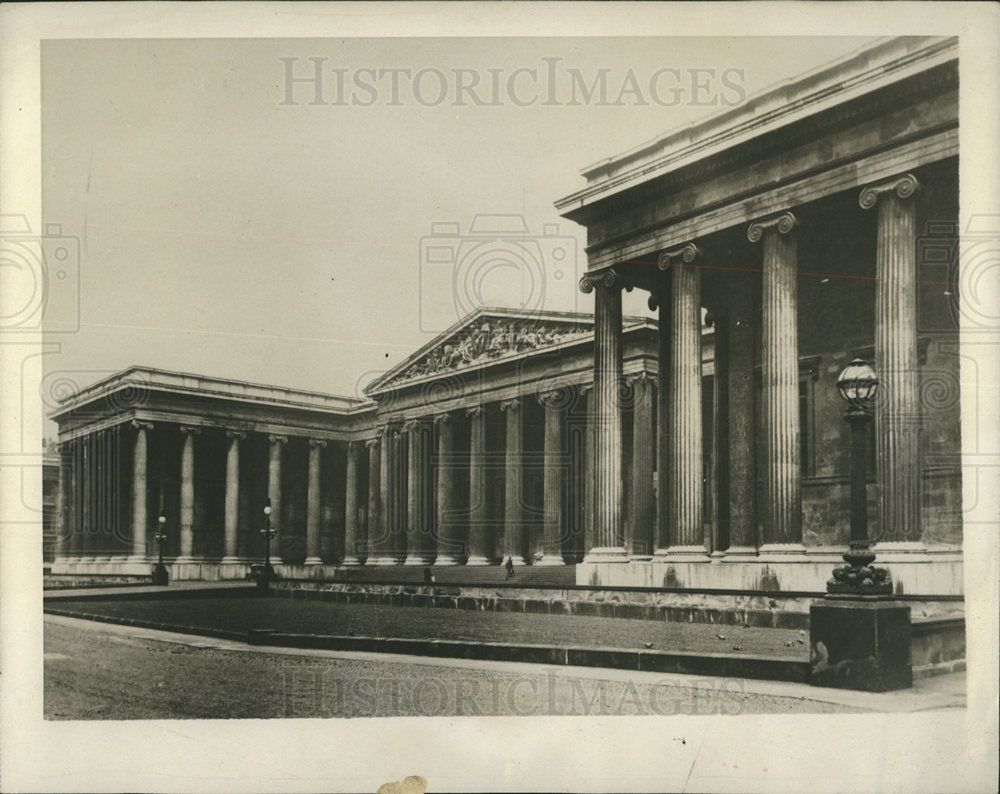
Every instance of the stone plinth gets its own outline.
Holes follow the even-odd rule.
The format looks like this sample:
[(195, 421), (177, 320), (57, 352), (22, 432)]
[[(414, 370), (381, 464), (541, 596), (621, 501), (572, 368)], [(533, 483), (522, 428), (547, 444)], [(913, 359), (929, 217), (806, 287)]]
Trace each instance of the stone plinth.
[(890, 600), (838, 600), (832, 599), (813, 605), (810, 610), (811, 683), (815, 685), (878, 692), (912, 687), (910, 607)]

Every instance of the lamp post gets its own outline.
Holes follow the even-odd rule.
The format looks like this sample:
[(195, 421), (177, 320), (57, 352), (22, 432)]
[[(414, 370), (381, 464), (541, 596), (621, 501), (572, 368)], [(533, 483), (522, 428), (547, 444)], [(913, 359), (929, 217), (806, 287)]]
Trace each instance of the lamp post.
[(163, 561), (163, 547), (168, 537), (165, 530), (166, 518), (161, 512), (158, 517), (156, 530), (153, 536), (158, 545), (158, 561), (154, 568), (152, 580), (154, 585), (161, 586), (167, 586), (169, 582), (168, 572)]
[(271, 500), (268, 496), (265, 501), (264, 514), (264, 527), (261, 531), (261, 535), (264, 537), (265, 549), (265, 553), (264, 566), (258, 579), (258, 588), (265, 593), (269, 591), (269, 581), (273, 573), (270, 561), (270, 546), (271, 540), (278, 532), (271, 527)]
[(887, 570), (872, 566), (876, 555), (871, 551), (867, 525), (867, 500), (865, 479), (867, 428), (872, 419), (872, 405), (879, 386), (877, 375), (870, 364), (859, 358), (854, 358), (838, 376), (837, 387), (840, 396), (849, 404), (843, 419), (850, 425), (851, 453), (849, 551), (842, 557), (849, 565), (836, 568), (827, 584), (828, 594), (851, 597), (862, 596), (884, 596), (892, 593), (892, 584)]

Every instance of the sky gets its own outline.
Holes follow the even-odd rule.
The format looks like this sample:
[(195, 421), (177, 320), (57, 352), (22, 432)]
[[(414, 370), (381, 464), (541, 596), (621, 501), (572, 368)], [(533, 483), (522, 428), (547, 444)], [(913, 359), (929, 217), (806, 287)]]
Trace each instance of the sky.
[[(584, 230), (559, 216), (552, 203), (586, 185), (580, 169), (735, 104), (750, 95), (857, 49), (871, 38), (630, 38), (124, 39), (43, 41), (42, 51), (42, 220), (79, 245), (79, 256), (51, 296), (42, 406), (51, 411), (56, 390), (84, 386), (132, 364), (356, 396), (366, 383), (408, 356), (476, 304), (591, 312), (593, 297), (580, 294), (576, 285), (586, 266)], [(495, 254), (472, 253), (475, 227), (497, 230)], [(626, 295), (625, 313), (646, 314), (645, 294)], [(542, 282), (530, 280), (528, 266), (544, 274)]]

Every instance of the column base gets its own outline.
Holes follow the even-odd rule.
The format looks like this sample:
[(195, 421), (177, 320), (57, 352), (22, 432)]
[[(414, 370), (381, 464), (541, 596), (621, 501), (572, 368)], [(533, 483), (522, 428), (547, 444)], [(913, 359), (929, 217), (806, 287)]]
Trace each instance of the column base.
[(227, 555), (220, 560), (220, 564), (224, 565), (237, 564), (245, 564), (243, 560), (236, 556), (231, 555)]
[(148, 556), (144, 554), (135, 554), (128, 556), (124, 561), (128, 563), (139, 564), (150, 564), (150, 560)]
[(340, 564), (343, 566), (359, 566), (362, 564), (357, 556), (352, 555), (350, 556), (346, 556)]
[(375, 557), (368, 560), (368, 564), (376, 566), (394, 566), (399, 564), (399, 562), (395, 557), (387, 555), (384, 555)]
[(565, 565), (562, 555), (546, 554), (542, 558), (537, 564), (539, 566), (560, 566)]
[(454, 566), (460, 564), (456, 558), (450, 554), (439, 554), (435, 559), (433, 564), (436, 566)]
[[(180, 555), (173, 559), (172, 563), (179, 564), (184, 564), (195, 563), (196, 559), (191, 555)], [(275, 565), (275, 561), (272, 557), (271, 563)]]
[(662, 559), (669, 562), (707, 562), (711, 560), (706, 546), (692, 545), (686, 546), (673, 546), (666, 549)]
[(724, 551), (724, 561), (729, 560), (736, 562), (758, 557), (758, 551), (756, 547), (746, 546), (732, 546)]
[(466, 562), (466, 566), (486, 566), (492, 564), (484, 555), (471, 555)]
[(425, 557), (413, 554), (409, 554), (406, 558), (403, 563), (404, 566), (425, 566), (430, 564)]
[(312, 557), (307, 557), (303, 564), (306, 566), (315, 566), (324, 564), (321, 558), (314, 556)]
[(583, 563), (619, 563), (628, 562), (628, 557), (624, 547), (594, 547), (585, 555)]

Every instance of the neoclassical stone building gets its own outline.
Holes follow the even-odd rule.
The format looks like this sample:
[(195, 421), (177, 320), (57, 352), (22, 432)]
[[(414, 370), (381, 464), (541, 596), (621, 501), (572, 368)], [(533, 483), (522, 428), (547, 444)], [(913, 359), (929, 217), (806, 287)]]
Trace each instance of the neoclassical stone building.
[[(874, 425), (870, 532), (880, 557), (904, 592), (960, 592), (961, 494), (957, 273), (958, 165), (958, 40), (914, 37), (887, 40), (751, 99), (747, 103), (585, 169), (586, 187), (556, 203), (563, 215), (587, 228), (588, 269), (580, 288), (595, 295), (595, 538), (577, 578), (591, 583), (813, 589), (836, 560), (829, 547), (847, 541), (838, 531), (847, 500), (845, 423), (839, 422), (835, 383), (838, 373), (856, 355), (873, 362), (881, 381)], [(634, 288), (649, 291), (650, 305), (659, 308), (658, 528), (652, 560), (635, 559), (624, 540), (618, 379), (621, 368), (621, 291)], [(699, 320), (702, 306), (715, 318), (719, 448), (713, 475), (721, 508), (714, 544), (704, 535), (704, 433)]]
[[(873, 362), (881, 380), (869, 460), (869, 528), (899, 593), (961, 594), (961, 498), (957, 256), (958, 183), (957, 42), (953, 39), (891, 39), (750, 99), (746, 103), (585, 170), (586, 187), (556, 204), (563, 216), (587, 228), (588, 269), (580, 287), (595, 297), (594, 315), (479, 309), (372, 383), (361, 400), (142, 368), (127, 370), (71, 396), (59, 408), (61, 528), (53, 571), (149, 572), (157, 516), (166, 517), (165, 553), (177, 578), (241, 577), (262, 552), (263, 502), (272, 500), (276, 555), (288, 576), (329, 576), (340, 566), (440, 565), (575, 564), (578, 584), (821, 592), (849, 537), (848, 430), (835, 384), (840, 370), (857, 355)], [(659, 320), (622, 317), (622, 290), (645, 290)]]

